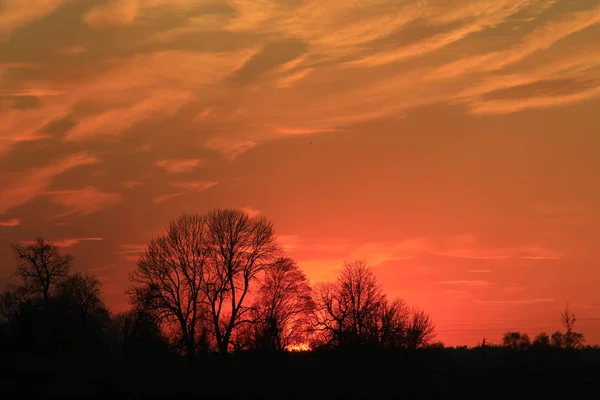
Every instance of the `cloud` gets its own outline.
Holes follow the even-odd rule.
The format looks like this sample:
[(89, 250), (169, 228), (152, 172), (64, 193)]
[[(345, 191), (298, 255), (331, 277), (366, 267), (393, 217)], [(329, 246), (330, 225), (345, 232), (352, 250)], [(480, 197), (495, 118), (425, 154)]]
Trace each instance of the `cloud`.
[(140, 4), (140, 0), (109, 0), (106, 2), (95, 6), (83, 16), (83, 20), (89, 25), (95, 28), (101, 28), (119, 25), (128, 25), (133, 23), (139, 12)]
[(27, 88), (29, 89), (24, 89), (8, 91), (4, 91), (0, 92), (0, 96), (25, 97), (36, 97), (55, 96), (60, 95), (65, 92), (61, 90), (49, 89), (43, 89)]
[(212, 188), (220, 183), (217, 181), (205, 181), (190, 181), (170, 182), (169, 185), (182, 189), (184, 189), (188, 192), (179, 192), (169, 193), (154, 197), (152, 200), (155, 204), (160, 204), (172, 199), (183, 196), (188, 193), (195, 192), (199, 192)]
[(474, 300), (475, 303), (489, 304), (508, 305), (522, 305), (531, 304), (548, 303), (557, 301), (551, 298), (540, 298), (538, 299), (526, 299), (518, 300), (496, 301), (492, 301)]
[(176, 192), (178, 193), (171, 193), (162, 195), (152, 198), (152, 201), (156, 204), (160, 204), (165, 202), (171, 199), (173, 199), (184, 195), (186, 193), (180, 192)]
[(572, 13), (566, 17), (558, 21), (553, 21), (535, 29), (521, 40), (518, 44), (503, 50), (472, 57), (465, 58), (443, 67), (436, 72), (439, 76), (452, 77), (474, 70), (480, 71), (485, 70), (491, 71), (504, 68), (521, 60), (537, 51), (547, 49), (560, 40), (596, 24), (600, 23), (600, 6), (589, 10)]
[(302, 241), (301, 240), (299, 236), (295, 235), (277, 235), (277, 239), (283, 246), (286, 251), (289, 251), (297, 249), (300, 245)]
[(194, 169), (202, 164), (202, 160), (198, 159), (182, 159), (180, 160), (161, 160), (156, 162), (155, 165), (171, 173), (179, 173), (188, 172)]
[(121, 194), (115, 193), (101, 192), (96, 188), (91, 186), (87, 186), (81, 189), (75, 190), (49, 191), (43, 194), (50, 196), (52, 202), (69, 210), (64, 213), (59, 215), (58, 217), (74, 214), (78, 214), (84, 216), (97, 212), (109, 207), (114, 206), (120, 203), (122, 198)]
[(62, 239), (51, 241), (58, 247), (65, 248), (69, 248), (83, 241), (102, 241), (103, 239), (104, 238), (92, 237), (90, 238), (72, 238)]
[(60, 48), (57, 50), (59, 54), (64, 54), (74, 56), (80, 55), (85, 53), (89, 50), (86, 46), (80, 45), (77, 45), (73, 46), (68, 46)]
[(245, 206), (240, 209), (251, 217), (253, 217), (257, 216), (262, 213), (262, 211), (251, 206)]
[(187, 181), (185, 182), (171, 182), (170, 185), (173, 186), (186, 189), (193, 192), (197, 192), (206, 190), (216, 185), (220, 182), (214, 181)]
[(112, 109), (108, 111), (79, 119), (76, 126), (67, 133), (66, 140), (77, 141), (100, 135), (101, 136), (115, 136), (123, 133), (137, 124), (151, 117), (167, 117), (172, 116), (182, 107), (194, 99), (195, 95), (191, 92), (183, 91), (159, 90), (146, 97), (132, 104), (118, 108)]
[(145, 251), (147, 246), (145, 245), (147, 244), (121, 244), (120, 246), (121, 250), (116, 253), (119, 254), (141, 253)]
[(138, 186), (142, 185), (142, 183), (138, 181), (124, 181), (126, 182), (122, 182), (123, 187), (127, 188), (128, 189), (132, 189)]
[(436, 282), (436, 284), (441, 285), (449, 285), (480, 286), (487, 286), (492, 285), (494, 284), (490, 282), (485, 280), (450, 280), (448, 281), (444, 281)]
[(227, 159), (233, 160), (241, 154), (255, 147), (256, 143), (252, 141), (248, 140), (242, 140), (230, 139), (223, 137), (217, 137), (207, 141), (204, 146), (209, 149), (214, 150), (224, 155)]
[(54, 178), (74, 168), (97, 163), (98, 159), (85, 153), (78, 153), (65, 158), (53, 164), (43, 167), (30, 170), (8, 185), (0, 192), (0, 215), (14, 207), (28, 203), (44, 193), (48, 187), (52, 184)]
[(19, 219), (15, 218), (8, 220), (0, 220), (0, 227), (14, 227), (19, 226), (21, 225), (21, 221)]
[(487, 247), (480, 244), (477, 238), (474, 234), (465, 234), (448, 237), (442, 240), (436, 248), (430, 251), (434, 254), (448, 257), (485, 260), (533, 259), (542, 260), (550, 260), (567, 258), (567, 254), (542, 247), (542, 246), (529, 245), (516, 247)]
[(431, 246), (430, 239), (423, 237), (418, 238), (408, 239), (395, 242), (367, 243), (360, 246), (351, 252), (349, 256), (350, 259), (364, 259), (373, 264), (377, 264), (382, 262), (395, 260), (412, 259), (428, 251)]
[(29, 3), (19, 0), (5, 0), (0, 4), (2, 11), (0, 14), (0, 40), (9, 35), (14, 31), (28, 24), (41, 19), (49, 15), (58, 9), (62, 5), (71, 0), (37, 0), (34, 7)]
[[(56, 246), (62, 248), (69, 248), (81, 242), (86, 241), (103, 241), (103, 238), (95, 237), (85, 237), (81, 238), (67, 238), (51, 240), (49, 241)], [(35, 241), (22, 241), (22, 243), (26, 245), (35, 244)]]

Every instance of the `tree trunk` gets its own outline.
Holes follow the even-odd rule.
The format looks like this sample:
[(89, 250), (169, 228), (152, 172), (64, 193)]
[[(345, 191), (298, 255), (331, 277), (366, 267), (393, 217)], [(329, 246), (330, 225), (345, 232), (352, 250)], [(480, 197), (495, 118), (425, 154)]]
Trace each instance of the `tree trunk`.
[(225, 338), (224, 336), (219, 344), (219, 353), (224, 356), (228, 355), (229, 339), (226, 335)]

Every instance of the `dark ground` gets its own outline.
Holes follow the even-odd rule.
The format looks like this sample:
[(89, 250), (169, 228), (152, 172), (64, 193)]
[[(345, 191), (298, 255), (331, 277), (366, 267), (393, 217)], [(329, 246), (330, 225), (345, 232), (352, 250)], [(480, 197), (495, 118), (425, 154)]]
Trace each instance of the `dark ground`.
[(216, 397), (269, 399), (348, 398), (457, 399), (471, 398), (490, 399), (536, 398), (587, 399), (600, 398), (600, 350), (588, 350), (571, 352), (546, 350), (521, 352), (500, 348), (488, 348), (484, 358), (480, 350), (431, 349), (408, 353), (362, 354), (318, 353), (296, 353), (267, 357), (255, 355), (236, 355), (223, 359), (218, 357), (200, 358), (195, 366), (189, 367), (184, 360), (140, 361), (134, 362), (96, 357), (76, 360), (71, 358), (42, 359), (24, 355), (1, 361), (3, 370), (0, 379), (0, 399), (87, 398), (105, 399), (120, 398), (212, 398)]

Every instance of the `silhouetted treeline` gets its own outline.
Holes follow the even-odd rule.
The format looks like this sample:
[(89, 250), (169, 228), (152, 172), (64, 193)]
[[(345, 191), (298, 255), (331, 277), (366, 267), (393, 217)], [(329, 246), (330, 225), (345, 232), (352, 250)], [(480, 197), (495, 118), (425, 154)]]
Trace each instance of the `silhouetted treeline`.
[[(312, 286), (294, 260), (284, 254), (271, 223), (263, 217), (251, 217), (239, 210), (216, 210), (204, 215), (186, 214), (172, 221), (165, 232), (150, 241), (129, 278), (131, 309), (124, 313), (110, 313), (102, 299), (102, 283), (95, 276), (70, 272), (74, 260), (50, 242), (40, 238), (26, 245), (14, 244), (16, 283), (5, 288), (0, 294), (0, 351), (5, 381), (39, 368), (45, 369), (45, 379), (60, 382), (59, 367), (88, 383), (81, 383), (81, 395), (87, 395), (95, 378), (78, 375), (77, 365), (85, 366), (112, 388), (112, 394), (151, 392), (150, 376), (164, 374), (163, 379), (177, 381), (176, 374), (182, 375), (181, 359), (192, 363), (217, 382), (222, 379), (217, 372), (225, 368), (241, 382), (248, 379), (239, 369), (252, 370), (251, 377), (261, 371), (284, 381), (294, 379), (283, 374), (319, 381), (315, 373), (332, 374), (332, 379), (375, 379), (368, 374), (396, 372), (406, 375), (439, 362), (437, 374), (456, 374), (452, 368), (494, 370), (516, 362), (519, 368), (564, 371), (565, 365), (600, 362), (596, 350), (588, 347), (587, 352), (563, 350), (584, 350), (584, 335), (574, 331), (575, 316), (567, 307), (561, 317), (566, 332), (541, 333), (531, 341), (526, 333), (506, 332), (502, 346), (483, 345), (473, 349), (444, 347), (442, 343), (434, 343), (435, 326), (425, 311), (407, 304), (401, 299), (389, 299), (382, 290), (373, 272), (365, 261), (346, 261), (335, 281)], [(142, 378), (148, 386), (119, 380), (118, 375), (132, 371), (145, 371)], [(365, 378), (349, 367), (358, 365)], [(414, 375), (415, 386), (422, 377)], [(107, 371), (96, 371), (102, 364)], [(278, 387), (268, 383), (264, 389)], [(302, 355), (289, 350), (304, 350)]]

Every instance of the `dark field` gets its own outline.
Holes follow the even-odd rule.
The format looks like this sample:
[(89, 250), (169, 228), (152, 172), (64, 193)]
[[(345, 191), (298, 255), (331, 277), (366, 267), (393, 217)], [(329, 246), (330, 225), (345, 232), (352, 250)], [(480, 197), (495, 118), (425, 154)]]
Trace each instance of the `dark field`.
[(188, 366), (183, 360), (175, 359), (148, 362), (99, 359), (74, 360), (67, 357), (42, 360), (24, 356), (3, 360), (3, 371), (0, 386), (3, 399), (24, 398), (164, 398), (212, 398), (217, 397), (282, 399), (287, 398), (344, 398), (348, 397), (377, 398), (387, 397), (424, 399), (501, 398), (600, 398), (600, 350), (593, 349), (570, 352), (564, 351), (522, 352), (499, 348), (487, 348), (484, 357), (480, 350), (429, 349), (408, 353), (367, 354), (313, 353), (295, 353), (266, 356), (238, 354), (224, 359), (219, 356), (200, 358), (195, 366)]

